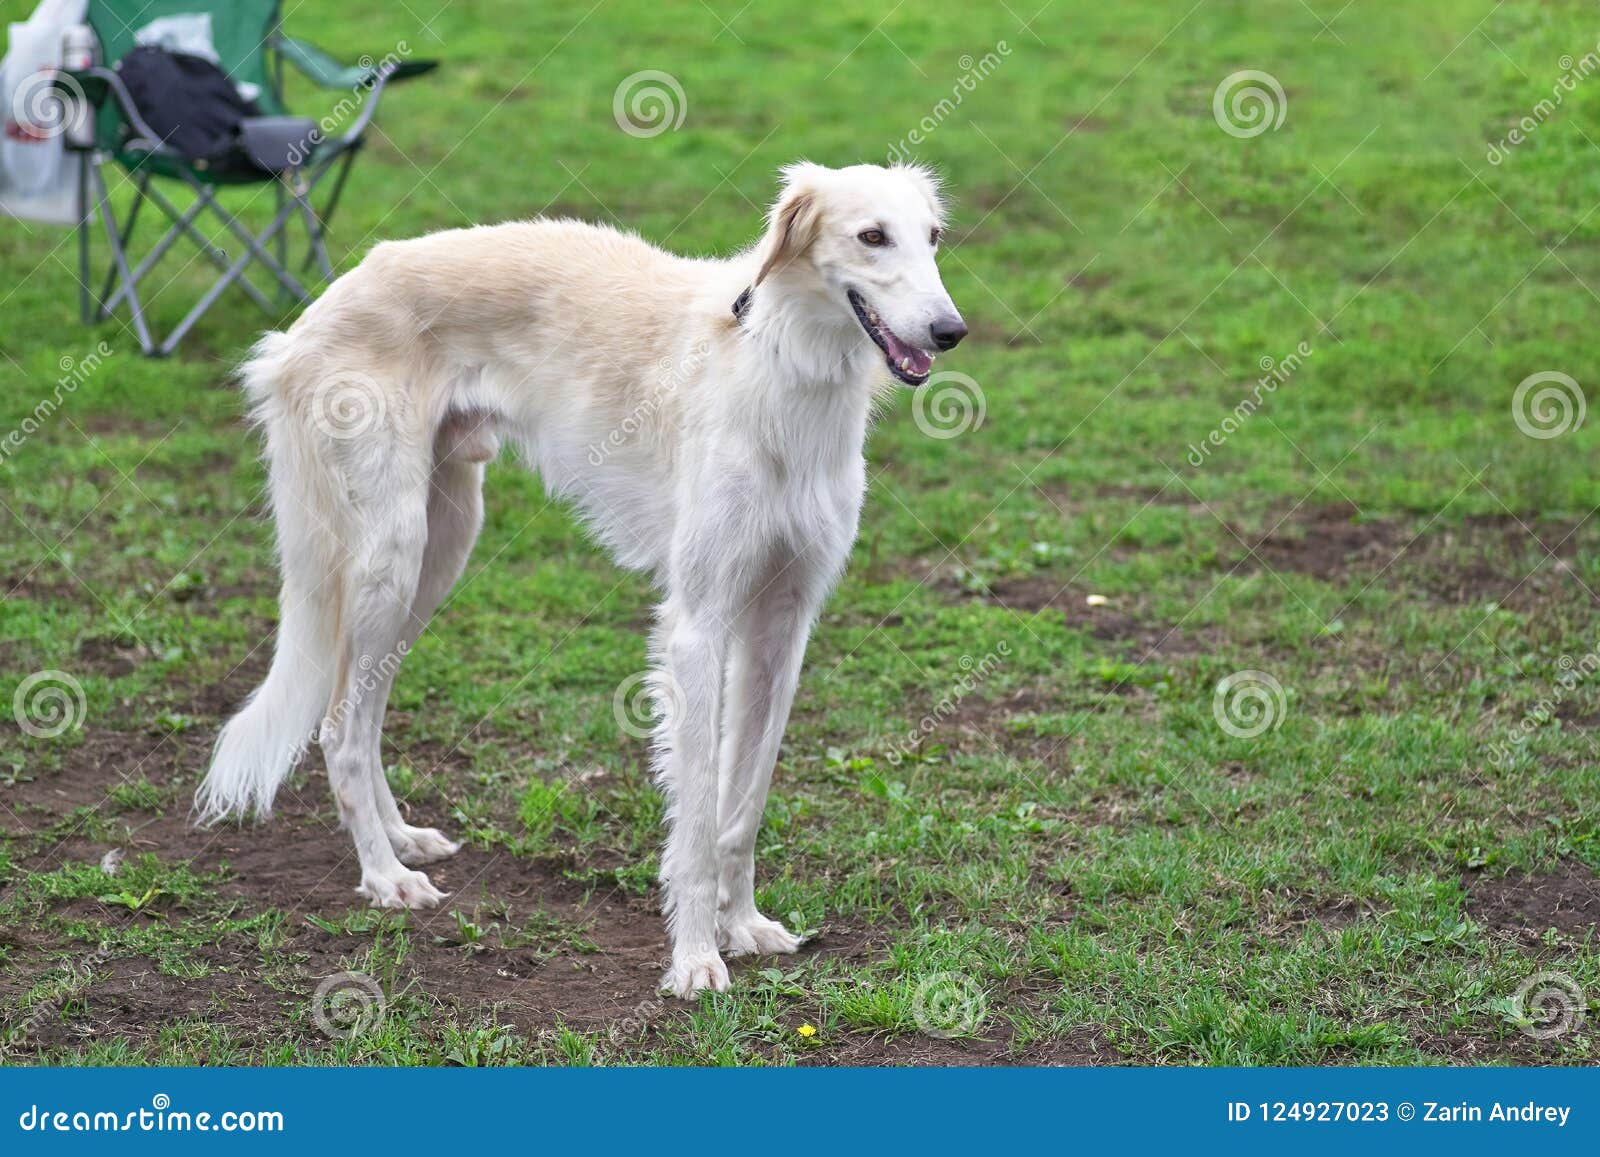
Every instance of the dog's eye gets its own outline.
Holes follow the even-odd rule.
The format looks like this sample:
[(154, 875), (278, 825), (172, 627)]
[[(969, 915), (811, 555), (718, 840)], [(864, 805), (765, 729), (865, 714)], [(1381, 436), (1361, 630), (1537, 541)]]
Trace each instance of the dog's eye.
[(887, 235), (881, 229), (869, 229), (858, 234), (858, 238), (863, 244), (873, 247), (882, 247), (888, 243)]
[(930, 231), (930, 245), (937, 247), (942, 237), (942, 230), (937, 227), (933, 227)]

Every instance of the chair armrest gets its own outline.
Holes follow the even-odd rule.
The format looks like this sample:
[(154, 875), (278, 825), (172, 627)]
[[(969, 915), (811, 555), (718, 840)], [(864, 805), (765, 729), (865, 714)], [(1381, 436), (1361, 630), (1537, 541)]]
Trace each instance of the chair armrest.
[(362, 58), (368, 63), (342, 66), (329, 54), (308, 41), (278, 33), (271, 42), (279, 55), (315, 84), (325, 89), (348, 89), (371, 86), (383, 72), (388, 80), (400, 80), (422, 75), (435, 69), (439, 63), (433, 60), (371, 61), (370, 57)]
[(115, 98), (120, 113), (135, 135), (126, 142), (126, 147), (140, 151), (164, 155), (178, 156), (144, 120), (119, 75), (113, 69), (98, 66), (83, 70), (56, 70), (51, 85), (62, 95), (62, 99), (67, 102), (83, 99), (96, 109), (103, 105), (108, 94)]

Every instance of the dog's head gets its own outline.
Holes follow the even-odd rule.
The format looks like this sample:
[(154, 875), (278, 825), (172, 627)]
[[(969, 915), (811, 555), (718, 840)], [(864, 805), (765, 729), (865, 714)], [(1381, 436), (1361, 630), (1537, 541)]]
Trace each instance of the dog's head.
[(853, 318), (882, 352), (893, 376), (911, 386), (926, 382), (936, 353), (956, 347), (968, 330), (944, 287), (935, 260), (945, 217), (937, 183), (928, 170), (915, 166), (859, 165), (836, 170), (804, 162), (784, 168), (784, 190), (770, 211), (756, 284), (774, 276), (815, 275), (819, 292), (838, 307), (842, 323)]

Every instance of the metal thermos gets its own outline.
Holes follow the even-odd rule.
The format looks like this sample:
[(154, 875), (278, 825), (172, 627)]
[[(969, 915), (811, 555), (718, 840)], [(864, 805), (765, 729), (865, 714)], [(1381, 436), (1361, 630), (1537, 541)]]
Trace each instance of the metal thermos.
[[(62, 98), (66, 101), (64, 141), (68, 148), (81, 150), (92, 149), (96, 142), (95, 111), (79, 88), (69, 84), (68, 91)], [(62, 37), (62, 69), (69, 72), (86, 70), (96, 65), (99, 51), (98, 40), (92, 28), (87, 23), (70, 26)]]

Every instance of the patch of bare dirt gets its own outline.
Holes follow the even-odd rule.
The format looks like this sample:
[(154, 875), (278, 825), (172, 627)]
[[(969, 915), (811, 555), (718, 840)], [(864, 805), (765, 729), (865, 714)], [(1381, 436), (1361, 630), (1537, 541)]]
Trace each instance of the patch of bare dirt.
[(239, 1030), (246, 1036), (265, 1020), (288, 1017), (284, 1004), (293, 998), (274, 991), (250, 974), (234, 971), (215, 971), (199, 977), (177, 976), (162, 972), (156, 962), (142, 956), (100, 962), (88, 970), (88, 986), (62, 1005), (67, 1014), (42, 1017), (36, 1021), (29, 1043), (36, 1047), (82, 1048), (98, 1040), (121, 1038), (145, 1039), (154, 1027), (166, 1026), (181, 1018), (199, 1018), (218, 1028)]
[(1600, 728), (1600, 712), (1586, 707), (1578, 703), (1569, 701), (1561, 704), (1555, 709), (1555, 717), (1561, 720), (1565, 726), (1586, 730)]
[(100, 804), (110, 789), (129, 780), (146, 779), (154, 784), (193, 776), (195, 768), (202, 766), (212, 736), (186, 732), (168, 733), (153, 729), (147, 732), (115, 732), (87, 729), (82, 741), (65, 753), (60, 770), (34, 773), (26, 766), (17, 781), (0, 788), (0, 825), (11, 835), (31, 836), (45, 830), (77, 808)]
[(1416, 523), (1394, 519), (1363, 519), (1349, 503), (1303, 508), (1263, 535), (1239, 535), (1251, 550), (1225, 563), (1247, 571), (1260, 565), (1279, 571), (1307, 574), (1329, 582), (1356, 580), (1404, 582), (1441, 601), (1451, 603), (1500, 602), (1513, 609), (1528, 610), (1554, 597), (1566, 601), (1593, 602), (1581, 586), (1566, 576), (1582, 547), (1574, 523), (1542, 519), (1519, 519), (1509, 515), (1475, 516), (1453, 525)]
[[(1142, 504), (1159, 505), (1191, 505), (1180, 500), (1186, 492), (1180, 487), (1167, 487), (1130, 483), (1104, 483), (1094, 487), (1093, 493), (1096, 498), (1104, 498), (1136, 501)], [(1194, 509), (1203, 509), (1202, 504), (1194, 503)], [(1064, 499), (1070, 497), (1063, 494)]]
[(1115, 605), (1090, 606), (1087, 601), (1089, 592), (1070, 586), (1064, 587), (1058, 579), (1049, 576), (1032, 575), (1023, 577), (999, 579), (989, 585), (981, 596), (984, 601), (1005, 607), (1019, 614), (1034, 614), (1047, 611), (1059, 612), (1068, 626), (1102, 641), (1121, 644), (1142, 661), (1149, 658), (1200, 653), (1208, 649), (1209, 643), (1197, 633), (1149, 621)]
[(47, 565), (39, 565), (27, 570), (20, 570), (0, 576), (0, 602), (9, 599), (43, 601), (73, 597), (78, 590), (78, 584), (74, 580), (61, 581), (53, 577), (59, 572), (59, 568)]
[(1262, 937), (1270, 938), (1299, 933), (1308, 928), (1317, 928), (1337, 932), (1372, 914), (1371, 907), (1354, 897), (1285, 891), (1263, 893), (1260, 911)]
[[(666, 946), (662, 922), (653, 902), (615, 890), (597, 895), (564, 878), (558, 866), (526, 861), (507, 853), (470, 847), (428, 870), (436, 885), (453, 895), (443, 910), (409, 914), (412, 947), (404, 965), (425, 991), (467, 1007), (505, 1003), (505, 1019), (531, 1030), (549, 1024), (556, 1015), (573, 1026), (590, 1025), (627, 1011), (655, 988)], [(272, 907), (290, 914), (283, 951), (305, 956), (306, 996), (319, 978), (347, 968), (346, 958), (362, 941), (326, 932), (305, 920), (310, 914), (334, 921), (366, 904), (353, 891), (360, 875), (348, 837), (336, 824), (325, 779), (314, 768), (286, 788), (270, 823), (195, 830), (181, 806), (164, 815), (128, 815), (127, 855), (153, 852), (166, 862), (190, 860), (198, 871), (227, 873), (218, 898), (238, 900), (243, 911)], [(209, 728), (170, 736), (93, 732), (67, 756), (61, 769), (3, 789), (9, 814), (4, 825), (15, 834), (39, 834), (74, 808), (97, 805), (131, 770), (186, 799), (214, 736)], [(118, 961), (117, 970), (97, 980), (86, 999), (85, 1017), (116, 1032), (123, 1005), (135, 1006), (126, 1019), (142, 1035), (214, 996), (220, 999), (258, 974), (261, 964), (252, 938), (215, 945), (212, 976), (177, 984), (136, 961)], [(540, 911), (579, 933), (552, 953), (526, 948), (470, 952), (461, 946), (453, 911), (482, 909), (528, 916)], [(109, 849), (75, 830), (59, 843), (19, 850), (18, 868), (47, 871), (69, 861), (95, 863)], [(283, 1027), (275, 1001), (229, 1003), (258, 1017), (262, 1026)], [(85, 919), (108, 922), (137, 918), (86, 900)], [(449, 825), (449, 817), (429, 814), (412, 822)]]
[(1570, 606), (1595, 603), (1582, 586), (1567, 576), (1582, 547), (1573, 523), (1502, 515), (1470, 519), (1460, 526), (1431, 529), (1400, 562), (1405, 574), (1434, 597), (1449, 602), (1499, 602), (1515, 610), (1531, 610), (1554, 599)]
[(79, 646), (77, 654), (79, 662), (78, 667), (112, 678), (121, 677), (130, 674), (137, 669), (141, 661), (150, 657), (150, 651), (132, 637), (114, 637), (99, 636), (84, 639)]
[(1011, 757), (1026, 761), (1060, 756), (1067, 740), (1057, 736), (1042, 737), (1016, 731), (1010, 727), (1010, 721), (1032, 715), (1058, 713), (1071, 706), (1064, 697), (1041, 688), (1022, 688), (994, 698), (982, 698), (978, 692), (962, 698), (940, 722), (929, 739), (955, 749), (986, 753), (997, 747)]
[[(240, 916), (271, 909), (286, 914), (280, 937), (267, 954), (256, 932), (224, 935), (178, 963), (128, 956), (95, 963), (82, 989), (33, 1032), (32, 1045), (74, 1047), (114, 1037), (149, 1043), (159, 1028), (192, 1017), (275, 1040), (298, 1032), (311, 1046), (325, 1043), (308, 1015), (315, 990), (324, 978), (362, 967), (373, 937), (319, 926), (370, 913), (354, 889), (360, 875), (349, 837), (337, 825), (324, 777), (314, 765), (286, 786), (271, 822), (196, 830), (184, 810), (120, 813), (112, 840), (129, 856), (147, 853), (223, 877), (210, 898)], [(384, 988), (458, 1008), (466, 1018), (512, 1026), (526, 1039), (540, 1039), (563, 1025), (580, 1031), (616, 1028), (625, 1040), (665, 1041), (691, 1010), (655, 991), (668, 953), (658, 898), (570, 877), (570, 858), (532, 860), (471, 846), (426, 870), (450, 898), (440, 910), (405, 914), (405, 950)], [(45, 838), (47, 828), (74, 808), (98, 805), (130, 766), (170, 795), (185, 801), (215, 732), (209, 726), (166, 737), (136, 733), (91, 732), (57, 770), (6, 789), (3, 827), (26, 838), (12, 848), (18, 870), (47, 871), (69, 863), (97, 863), (112, 845), (80, 825)], [(20, 928), (4, 936), (9, 958), (0, 980), (0, 997), (9, 1001), (74, 958), (71, 948)], [(58, 906), (57, 915), (92, 926), (113, 927), (188, 917), (160, 903), (140, 914), (87, 897)], [(883, 958), (883, 940), (845, 928), (826, 927), (801, 952), (863, 964)], [(865, 1044), (861, 1063), (888, 1063), (910, 1046)], [(456, 912), (487, 930), (480, 949), (465, 944)], [(423, 808), (410, 822), (451, 828), (451, 817)], [(729, 961), (735, 975), (773, 962)], [(980, 1063), (946, 1050), (944, 1063)]]
[(1443, 1034), (1428, 1032), (1412, 1032), (1420, 1050), (1459, 1065), (1505, 1064), (1534, 1065), (1549, 1065), (1562, 1063), (1561, 1044), (1558, 1040), (1540, 1040), (1514, 1030), (1500, 1035), (1457, 1029)]
[[(327, 977), (364, 968), (373, 935), (326, 928), (369, 911), (354, 891), (359, 872), (347, 834), (337, 827), (324, 778), (315, 764), (284, 790), (271, 822), (196, 830), (180, 805), (164, 812), (119, 812), (117, 831), (105, 839), (81, 827), (43, 839), (47, 828), (75, 808), (97, 806), (132, 767), (171, 797), (185, 801), (215, 732), (205, 726), (172, 735), (91, 731), (58, 769), (6, 789), (6, 803), (24, 817), (21, 830), (11, 814), (2, 823), (14, 834), (42, 837), (14, 845), (16, 868), (30, 872), (99, 861), (115, 841), (129, 857), (146, 853), (222, 877), (207, 902), (231, 908), (235, 918), (273, 909), (287, 916), (269, 951), (255, 931), (223, 935), (174, 959), (126, 955), (85, 965), (84, 983), (31, 1029), (30, 1047), (71, 1049), (118, 1038), (148, 1045), (159, 1029), (190, 1018), (233, 1029), (235, 1037), (325, 1043), (310, 1014), (316, 988)], [(613, 1030), (646, 1046), (668, 1042), (690, 1009), (655, 992), (668, 949), (657, 898), (569, 877), (566, 859), (530, 860), (497, 850), (470, 847), (427, 869), (435, 884), (452, 895), (442, 909), (405, 915), (405, 949), (383, 983), (389, 999), (430, 998), (470, 1019), (511, 1026), (527, 1040), (548, 1038), (560, 1025), (583, 1031)], [(834, 1064), (1096, 1064), (1120, 1062), (1120, 1054), (1087, 1031), (1020, 1049), (1003, 1040), (943, 1040), (914, 1034), (890, 1039), (850, 1034), (815, 1050), (816, 1060)], [(93, 950), (23, 928), (5, 934), (8, 959), (0, 978), (0, 998), (9, 1002)], [(184, 909), (160, 903), (141, 913), (86, 897), (56, 906), (57, 916), (96, 928), (190, 919)], [(801, 952), (860, 966), (884, 959), (886, 940), (880, 932), (827, 926)], [(478, 951), (464, 943), (456, 912), (491, 930)], [(450, 817), (424, 809), (410, 822), (451, 827)], [(772, 961), (729, 961), (736, 976)], [(530, 937), (513, 934), (530, 923), (540, 931)]]
[(1244, 538), (1253, 556), (1272, 569), (1292, 571), (1330, 580), (1340, 578), (1359, 569), (1378, 570), (1391, 563), (1409, 539), (1397, 525), (1383, 521), (1357, 522), (1355, 508), (1342, 505), (1303, 510), (1263, 537)]
[(1540, 934), (1552, 927), (1566, 934), (1582, 937), (1594, 932), (1600, 924), (1600, 878), (1583, 863), (1565, 860), (1554, 872), (1541, 875), (1517, 872), (1495, 879), (1480, 879), (1471, 888), (1466, 905), (1468, 913), (1482, 925), (1496, 930)]

